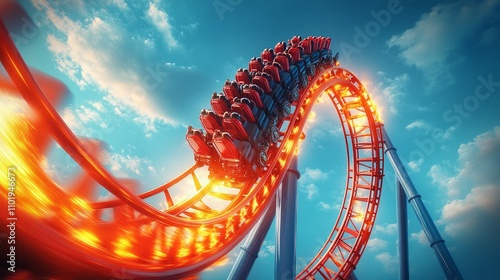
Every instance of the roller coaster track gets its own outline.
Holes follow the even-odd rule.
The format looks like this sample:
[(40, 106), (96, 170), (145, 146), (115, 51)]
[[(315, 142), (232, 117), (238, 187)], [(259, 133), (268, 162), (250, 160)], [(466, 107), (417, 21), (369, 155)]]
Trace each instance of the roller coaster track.
[[(380, 198), (384, 164), (382, 122), (370, 97), (358, 79), (349, 71), (338, 66), (332, 58), (320, 60), (299, 92), (299, 97), (291, 103), (290, 114), (280, 117), (276, 125), (279, 131), (279, 139), (267, 150), (267, 161), (250, 180), (235, 181), (213, 176), (209, 178), (207, 166), (197, 163), (172, 180), (141, 194), (135, 194), (133, 190), (137, 183), (133, 180), (116, 178), (102, 165), (103, 146), (101, 142), (77, 137), (64, 122), (55, 108), (67, 89), (57, 81), (28, 68), (2, 23), (0, 27), (0, 59), (10, 78), (3, 77), (0, 83), (3, 93), (13, 100), (22, 97), (31, 110), (29, 114), (21, 114), (5, 109), (0, 120), (1, 145), (0, 158), (1, 171), (15, 166), (18, 186), (16, 190), (17, 214), (23, 216), (22, 230), (39, 250), (49, 250), (63, 261), (79, 263), (91, 270), (106, 273), (119, 270), (126, 275), (142, 278), (162, 277), (176, 279), (192, 276), (218, 262), (245, 237), (267, 209), (272, 206), (273, 198), (296, 151), (308, 116), (321, 96), (328, 99), (338, 115), (344, 135), (347, 165), (345, 191), (339, 214), (324, 245), (307, 266), (297, 275), (297, 279), (345, 279), (356, 266), (366, 246), (375, 221)], [(69, 188), (62, 187), (53, 181), (42, 166), (47, 145), (55, 140), (84, 170)], [(116, 197), (105, 201), (94, 201), (99, 184)], [(179, 188), (191, 190), (192, 196), (179, 200), (174, 194)], [(165, 210), (154, 207), (147, 202), (156, 199), (164, 200)], [(0, 182), (5, 189), (10, 184), (3, 176)], [(42, 84), (51, 82), (50, 93)], [(6, 194), (2, 192), (2, 199), (7, 199)]]

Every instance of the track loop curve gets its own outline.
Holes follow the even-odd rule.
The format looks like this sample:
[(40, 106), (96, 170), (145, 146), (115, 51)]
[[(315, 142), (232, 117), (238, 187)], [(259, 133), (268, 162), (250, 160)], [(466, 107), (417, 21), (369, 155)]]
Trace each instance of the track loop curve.
[[(328, 38), (318, 37), (310, 50), (303, 53), (307, 39), (292, 37), (289, 50), (283, 49), (287, 45), (278, 43), (276, 54), (283, 52), (291, 56), (283, 59), (281, 68), (289, 58), (293, 67), (286, 68), (292, 82), (279, 84), (284, 90), (283, 98), (275, 96), (266, 87), (267, 75), (260, 74), (258, 58), (250, 62), (251, 77), (259, 87), (252, 87), (250, 81), (241, 83), (239, 91), (247, 93), (258, 102), (258, 97), (268, 101), (260, 106), (269, 120), (270, 127), (260, 123), (261, 138), (250, 144), (256, 156), (246, 161), (237, 153), (237, 160), (229, 157), (218, 147), (210, 152), (210, 161), (204, 161), (203, 154), (195, 148), (196, 164), (172, 180), (138, 196), (131, 190), (137, 185), (134, 181), (116, 178), (99, 162), (102, 146), (95, 142), (89, 143), (79, 138), (68, 128), (37, 83), (16, 48), (2, 22), (0, 26), (0, 58), (14, 85), (38, 119), (46, 124), (35, 127), (33, 118), (13, 113), (2, 115), (1, 130), (5, 148), (0, 155), (0, 166), (5, 169), (12, 164), (20, 167), (20, 182), (29, 187), (19, 192), (19, 208), (26, 222), (22, 229), (31, 239), (31, 244), (49, 252), (56, 258), (75, 263), (80, 263), (100, 273), (109, 273), (118, 269), (124, 274), (139, 277), (163, 277), (175, 279), (192, 275), (218, 262), (242, 240), (271, 204), (273, 197), (296, 150), (307, 118), (320, 95), (327, 95), (339, 116), (345, 136), (348, 167), (343, 205), (328, 240), (318, 254), (297, 277), (304, 280), (319, 275), (325, 278), (343, 278), (354, 268), (365, 247), (372, 229), (378, 205), (383, 174), (382, 123), (370, 98), (358, 79), (350, 72), (338, 66), (337, 56), (331, 57)], [(40, 164), (44, 157), (45, 149), (33, 149), (37, 133), (48, 132), (84, 169), (80, 183), (69, 192), (54, 182)], [(96, 202), (91, 196), (96, 187), (94, 180), (115, 195), (116, 199)], [(192, 196), (178, 200), (174, 195), (175, 187), (193, 187)], [(164, 201), (165, 209), (158, 209), (148, 204), (145, 199), (159, 198)], [(208, 143), (214, 147), (220, 134), (222, 140), (223, 132), (214, 131)], [(231, 175), (219, 173), (231, 167)], [(317, 62), (306, 63), (305, 56)], [(231, 116), (221, 116), (226, 120), (233, 121)], [(271, 110), (271, 103), (275, 103), (276, 109)], [(269, 52), (263, 53), (262, 57), (269, 57)], [(299, 53), (293, 50), (300, 44)], [(2, 186), (9, 183), (1, 180)]]

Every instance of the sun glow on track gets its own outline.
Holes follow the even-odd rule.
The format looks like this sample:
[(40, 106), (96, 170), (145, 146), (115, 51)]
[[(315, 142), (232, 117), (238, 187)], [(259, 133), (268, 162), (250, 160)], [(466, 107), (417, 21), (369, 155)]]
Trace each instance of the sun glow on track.
[(216, 262), (211, 266), (207, 269), (210, 270), (218, 267), (222, 267), (227, 265), (230, 264), (230, 260), (228, 256), (224, 256)]
[[(162, 251), (162, 245), (161, 238), (157, 238), (159, 239), (156, 239), (154, 248), (153, 253), (153, 257), (154, 259), (159, 260), (164, 258), (168, 255)], [(161, 232), (161, 234), (164, 234), (164, 232)]]
[(72, 236), (77, 240), (85, 244), (94, 248), (98, 248), (99, 246), (100, 241), (97, 236), (93, 233), (87, 230), (72, 229), (71, 236)]
[(301, 148), (304, 141), (303, 141), (305, 138), (305, 133), (301, 133), (300, 137), (299, 135), (299, 140), (297, 144), (297, 146), (294, 152), (294, 156), (295, 154), (296, 156), (300, 154)]
[(377, 121), (381, 123), (383, 123), (383, 114), (386, 110), (386, 106), (384, 106), (383, 99), (378, 95), (369, 95), (368, 92), (372, 92), (373, 90), (372, 88), (371, 90), (372, 82), (369, 80), (362, 80), (361, 82), (363, 85), (363, 89), (361, 93), (364, 99), (367, 100), (369, 106), (372, 110), (371, 111), (374, 115), (375, 116)]
[[(50, 210), (54, 205), (53, 200), (47, 192), (47, 179), (44, 172), (39, 164), (42, 158), (35, 143), (36, 138), (32, 122), (26, 117), (30, 115), (22, 102), (17, 99), (3, 96), (2, 101), (8, 100), (7, 106), (3, 106), (0, 112), (0, 144), (2, 147), (0, 150), (0, 167), (4, 170), (11, 168), (15, 169), (17, 186), (22, 184), (23, 188), (15, 188), (16, 196), (20, 198), (17, 202), (17, 206), (24, 211), (35, 217), (51, 217), (54, 213)], [(9, 184), (5, 175), (0, 180), (1, 185), (6, 189)], [(2, 196), (7, 193), (2, 192)]]
[(181, 243), (181, 249), (180, 247), (176, 255), (179, 258), (183, 258), (189, 256), (192, 252), (191, 247), (194, 243), (195, 240), (193, 232), (189, 230), (187, 230), (185, 235), (184, 235), (182, 240)]
[(364, 208), (365, 205), (364, 205), (358, 201), (357, 200), (354, 204), (353, 211), (353, 220), (359, 223), (361, 223), (364, 221), (366, 213), (365, 215), (365, 211), (366, 212)]
[[(226, 189), (226, 183), (225, 181), (215, 181), (213, 184), (212, 191), (218, 192), (222, 192), (225, 187)], [(227, 184), (231, 184), (229, 183), (227, 183)]]
[(137, 258), (137, 255), (133, 254), (131, 251), (132, 247), (132, 243), (129, 238), (123, 237), (119, 237), (117, 241), (112, 244), (115, 246), (114, 252), (117, 256), (129, 259), (133, 259)]

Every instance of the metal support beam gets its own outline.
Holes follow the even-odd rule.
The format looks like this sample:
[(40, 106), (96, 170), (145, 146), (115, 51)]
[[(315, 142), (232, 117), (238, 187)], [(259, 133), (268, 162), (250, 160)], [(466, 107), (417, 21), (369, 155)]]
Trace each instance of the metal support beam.
[(247, 279), (251, 269), (254, 263), (258, 256), (258, 254), (271, 225), (274, 219), (276, 211), (275, 202), (277, 197), (275, 197), (269, 208), (266, 211), (257, 224), (250, 232), (243, 246), (241, 246), (241, 250), (237, 258), (227, 279), (230, 280), (238, 280)]
[(395, 171), (397, 179), (401, 184), (412, 207), (415, 212), (418, 219), (429, 242), (434, 251), (447, 278), (457, 280), (463, 279), (444, 242), (426, 208), (422, 201), (421, 197), (418, 193), (400, 159), (395, 148), (383, 127), (382, 129), (385, 147), (385, 152), (389, 159)]
[(406, 196), (403, 189), (401, 184), (396, 177), (396, 185), (397, 207), (397, 213), (398, 235), (398, 249), (399, 271), (399, 280), (409, 280), (409, 272), (408, 249), (408, 230), (407, 211), (407, 207)]
[(294, 279), (296, 274), (296, 217), (297, 181), (300, 175), (297, 169), (297, 156), (294, 156), (290, 164), (290, 166), (276, 195), (276, 237), (275, 270), (275, 280), (283, 280)]

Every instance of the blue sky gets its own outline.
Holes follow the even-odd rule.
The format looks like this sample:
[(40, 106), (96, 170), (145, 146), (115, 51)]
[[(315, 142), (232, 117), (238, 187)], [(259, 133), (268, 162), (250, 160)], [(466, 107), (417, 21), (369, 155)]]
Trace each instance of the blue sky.
[[(102, 139), (108, 144), (107, 166), (116, 176), (137, 178), (142, 182), (141, 190), (147, 190), (174, 177), (193, 163), (192, 153), (184, 138), (187, 125), (199, 126), (198, 115), (201, 108), (209, 108), (211, 92), (221, 91), (224, 80), (233, 78), (237, 68), (246, 67), (248, 60), (266, 48), (295, 35), (318, 35), (332, 37), (332, 50), (340, 53), (341, 65), (353, 72), (361, 79), (381, 109), (386, 128), (465, 279), (489, 279), (499, 274), (500, 244), (497, 237), (500, 230), (500, 204), (494, 199), (500, 196), (498, 160), (500, 156), (500, 71), (499, 66), (500, 0), (468, 1), (367, 1), (362, 4), (346, 1), (284, 1), (214, 0), (173, 1), (145, 0), (67, 1), (33, 0), (21, 2), (36, 25), (20, 31), (17, 44), (28, 64), (60, 79), (71, 89), (72, 97), (59, 110), (65, 121), (78, 135)], [(345, 178), (344, 150), (338, 122), (327, 106), (317, 105), (298, 161), (302, 176), (299, 182), (297, 264), (300, 269), (311, 258), (327, 236), (337, 214)], [(359, 279), (397, 279), (394, 175), (388, 163), (377, 223), (368, 246), (355, 272)], [(416, 279), (443, 279), (444, 275), (411, 210), (409, 214), (410, 276)], [(271, 228), (249, 279), (273, 279), (274, 228)], [(47, 168), (62, 184), (72, 176), (75, 164), (54, 147)], [(221, 279), (227, 276), (238, 249), (228, 254), (229, 262), (202, 274), (202, 279)]]

